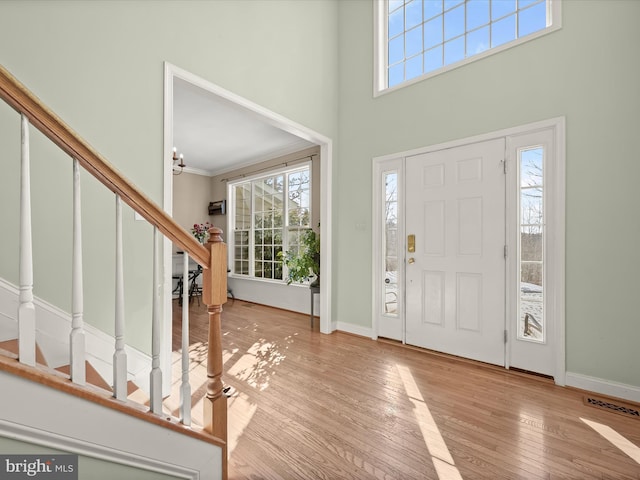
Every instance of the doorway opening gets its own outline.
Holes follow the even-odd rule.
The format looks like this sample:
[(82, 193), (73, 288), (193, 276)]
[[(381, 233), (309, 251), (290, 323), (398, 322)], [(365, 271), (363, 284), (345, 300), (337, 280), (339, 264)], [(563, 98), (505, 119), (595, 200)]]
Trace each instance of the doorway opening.
[[(165, 61), (164, 76), (164, 134), (163, 157), (164, 172), (163, 181), (163, 208), (167, 213), (172, 214), (173, 208), (173, 191), (174, 173), (173, 148), (176, 147), (174, 136), (174, 89), (177, 82), (185, 83), (205, 91), (225, 104), (229, 113), (241, 111), (249, 116), (255, 121), (287, 135), (297, 137), (301, 144), (319, 147), (320, 169), (320, 233), (322, 254), (321, 259), (321, 288), (319, 297), (320, 323), (320, 333), (330, 333), (336, 329), (336, 324), (330, 319), (331, 299), (332, 193), (332, 140), (320, 134), (191, 73)], [(171, 338), (172, 310), (171, 306), (172, 274), (172, 244), (166, 239), (163, 246), (164, 256), (164, 278), (163, 305), (164, 311), (162, 368), (170, 372), (171, 358)], [(184, 163), (189, 164), (189, 158), (185, 156)]]

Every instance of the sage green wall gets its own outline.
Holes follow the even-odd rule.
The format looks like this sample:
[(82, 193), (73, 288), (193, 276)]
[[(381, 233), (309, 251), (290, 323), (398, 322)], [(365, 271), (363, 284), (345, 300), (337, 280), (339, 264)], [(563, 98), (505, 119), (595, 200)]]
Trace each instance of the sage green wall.
[(211, 186), (211, 180), (209, 176), (194, 174), (184, 172), (179, 175), (173, 177), (173, 204), (172, 215), (175, 221), (186, 230), (191, 231), (194, 224), (199, 223), (211, 222), (211, 218), (208, 213), (208, 203), (212, 201)]
[[(567, 123), (566, 297), (567, 371), (640, 386), (640, 371), (637, 367), (640, 332), (637, 303), (640, 263), (637, 180), (640, 176), (637, 141), (640, 124), (640, 57), (637, 51), (640, 40), (640, 1), (563, 1), (563, 29), (544, 37), (380, 97), (372, 98), (372, 34), (373, 16), (371, 1), (339, 1), (340, 142), (337, 168), (337, 201), (343, 208), (337, 209), (334, 231), (338, 232), (335, 283), (337, 320), (367, 327), (371, 326), (371, 227), (372, 157), (384, 155), (564, 115)], [(357, 223), (367, 224), (367, 229), (356, 228)]]
[[(0, 62), (156, 202), (162, 204), (163, 64), (165, 60), (333, 139), (337, 136), (337, 3), (333, 1), (169, 1), (10, 1), (0, 1)], [(70, 307), (71, 163), (64, 156), (37, 140), (33, 141), (35, 294), (68, 311)], [(114, 197), (85, 175), (83, 179), (83, 206), (85, 273), (85, 320), (107, 332), (113, 332), (114, 264)], [(144, 222), (135, 222), (131, 211), (125, 207), (125, 262), (127, 341), (146, 352), (150, 350), (149, 330), (151, 319), (151, 228)], [(0, 142), (3, 150), (0, 183), (0, 218), (2, 245), (0, 249), (0, 276), (17, 285), (17, 231), (19, 126), (17, 117), (0, 101)]]
[[(125, 465), (117, 464), (103, 460), (82, 455), (78, 455), (78, 478), (81, 480), (110, 480), (114, 479), (123, 480), (167, 480), (179, 478), (173, 476), (145, 470)], [(7, 455), (32, 455), (65, 454), (70, 453), (62, 451), (0, 436), (0, 453)]]

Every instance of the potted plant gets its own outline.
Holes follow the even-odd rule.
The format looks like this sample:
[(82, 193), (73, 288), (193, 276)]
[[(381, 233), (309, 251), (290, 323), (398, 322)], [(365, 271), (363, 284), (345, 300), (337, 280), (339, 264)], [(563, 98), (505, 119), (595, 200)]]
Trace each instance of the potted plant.
[(279, 252), (278, 257), (283, 260), (284, 265), (286, 265), (288, 274), (286, 279), (288, 285), (294, 282), (302, 282), (313, 279), (309, 287), (315, 287), (320, 285), (320, 236), (314, 231), (310, 229), (301, 234), (300, 239), (300, 248), (297, 254), (291, 251)]

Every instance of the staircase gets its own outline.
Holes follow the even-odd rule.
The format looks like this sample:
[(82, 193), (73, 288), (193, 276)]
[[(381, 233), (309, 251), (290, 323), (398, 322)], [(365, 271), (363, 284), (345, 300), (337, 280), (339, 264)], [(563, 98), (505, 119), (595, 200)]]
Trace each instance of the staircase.
[[(7, 71), (0, 65), (0, 97), (19, 114), (21, 129), (19, 251), (19, 285), (13, 286), (0, 278), (0, 304), (7, 301), (4, 292), (11, 291), (8, 302), (16, 307), (0, 314), (0, 439), (30, 444), (103, 461), (126, 468), (155, 472), (178, 478), (227, 479), (227, 403), (222, 381), (221, 314), (227, 295), (226, 247), (218, 229), (211, 229), (208, 244), (202, 245), (122, 175)], [(73, 167), (73, 235), (70, 295), (72, 302), (63, 342), (39, 343), (49, 319), (38, 314), (38, 302), (33, 293), (33, 273), (29, 133), (33, 126), (70, 157)], [(162, 352), (160, 307), (163, 291), (160, 269), (164, 236), (184, 253), (184, 275), (188, 277), (188, 261), (193, 258), (203, 269), (203, 301), (209, 308), (209, 335), (207, 365), (207, 384), (202, 427), (192, 425), (189, 377), (189, 325), (188, 308), (183, 308), (181, 363), (177, 373), (180, 398), (177, 417), (171, 415), (172, 408), (163, 407), (163, 376), (171, 377), (172, 373), (159, 369)], [(115, 195), (116, 238), (115, 265), (115, 311), (112, 355), (95, 363), (99, 353), (91, 350), (96, 342), (87, 342), (87, 334), (93, 327), (84, 323), (83, 306), (83, 275), (80, 170), (91, 175)], [(140, 360), (133, 359), (125, 338), (122, 212), (123, 201), (153, 226), (153, 286), (153, 312), (151, 322), (151, 355)], [(144, 377), (132, 372), (131, 365), (146, 364)], [(63, 352), (57, 347), (64, 344)]]

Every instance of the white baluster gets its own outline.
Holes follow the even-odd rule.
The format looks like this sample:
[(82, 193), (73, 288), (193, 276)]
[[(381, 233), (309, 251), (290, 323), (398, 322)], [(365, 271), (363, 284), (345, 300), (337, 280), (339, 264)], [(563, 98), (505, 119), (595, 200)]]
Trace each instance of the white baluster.
[(71, 379), (75, 384), (85, 385), (86, 381), (85, 362), (85, 333), (83, 329), (83, 281), (82, 248), (81, 207), (80, 178), (80, 169), (78, 160), (74, 158), (73, 163), (73, 247), (72, 270), (72, 329), (70, 335), (70, 369)]
[(127, 396), (127, 359), (125, 350), (124, 333), (125, 324), (124, 303), (124, 283), (123, 262), (122, 227), (122, 204), (120, 196), (116, 194), (116, 287), (115, 298), (116, 302), (115, 309), (115, 350), (113, 358), (113, 379), (114, 397), (120, 400), (125, 400)]
[(19, 337), (18, 341), (19, 347), (19, 359), (22, 363), (33, 366), (36, 362), (36, 331), (35, 308), (33, 301), (33, 271), (30, 184), (29, 126), (29, 120), (22, 114), (21, 119), (21, 183), (20, 206), (20, 236), (19, 259), (19, 296), (18, 319)]
[(187, 425), (191, 425), (191, 388), (189, 382), (189, 282), (189, 257), (186, 251), (183, 254), (182, 311), (182, 382), (180, 392), (180, 412), (183, 424)]
[(160, 275), (159, 271), (160, 259), (160, 252), (158, 246), (158, 229), (154, 226), (153, 243), (153, 282), (152, 325), (152, 367), (150, 375), (150, 407), (152, 412), (158, 414), (162, 413), (162, 372), (160, 368), (161, 322), (160, 293), (161, 286), (159, 281)]

